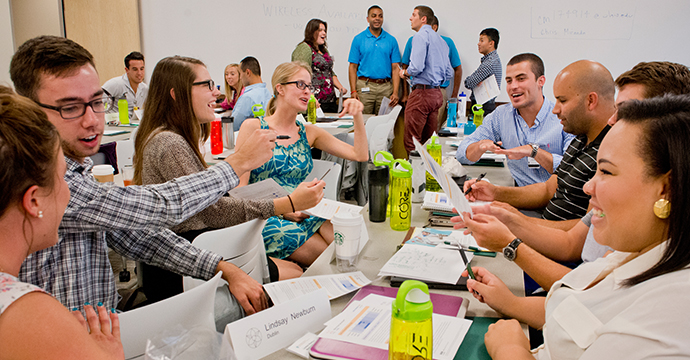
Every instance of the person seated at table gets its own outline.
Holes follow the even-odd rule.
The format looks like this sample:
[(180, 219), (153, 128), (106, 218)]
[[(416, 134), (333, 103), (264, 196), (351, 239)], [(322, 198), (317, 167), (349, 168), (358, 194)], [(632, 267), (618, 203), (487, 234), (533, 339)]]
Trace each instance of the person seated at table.
[(58, 227), (70, 197), (70, 191), (63, 177), (67, 169), (57, 129), (50, 123), (41, 108), (30, 100), (15, 94), (8, 87), (0, 86), (0, 172), (2, 179), (0, 183), (0, 243), (0, 350), (0, 359), (38, 359), (55, 358), (57, 353), (61, 358), (124, 359), (117, 313), (98, 303), (98, 315), (90, 304), (84, 305), (87, 321), (79, 311), (69, 311), (53, 297), (39, 287), (18, 280), (18, 273), (24, 259), (33, 252), (53, 246), (58, 242)]
[[(690, 321), (690, 312), (685, 305), (690, 295), (690, 215), (687, 211), (690, 202), (684, 191), (690, 184), (690, 160), (685, 154), (685, 144), (690, 136), (690, 95), (668, 95), (651, 99), (626, 101), (618, 110), (618, 121), (601, 143), (597, 158), (597, 173), (584, 187), (590, 196), (594, 213), (592, 224), (596, 241), (616, 251), (605, 257), (582, 265), (566, 275), (552, 286), (547, 297), (517, 297), (494, 275), (482, 268), (473, 268), (477, 281), (468, 280), (467, 285), (476, 298), (503, 314), (544, 330), (544, 344), (530, 353), (529, 343), (517, 320), (502, 320), (490, 326), (485, 338), (486, 349), (493, 359), (598, 359), (685, 358), (690, 357), (690, 343), (684, 330)], [(475, 234), (489, 231), (504, 238), (513, 238), (513, 234), (498, 220), (490, 215), (475, 214), (473, 220), (465, 213), (466, 225)], [(521, 248), (518, 244), (516, 255), (520, 256)]]
[(218, 105), (225, 110), (233, 110), (234, 107), (240, 95), (242, 95), (244, 88), (243, 84), (240, 78), (240, 64), (230, 64), (226, 66), (224, 73), (224, 81), (225, 99)]
[[(279, 135), (288, 135), (289, 139), (276, 140), (273, 158), (257, 169), (240, 177), (240, 186), (272, 178), (286, 190), (291, 191), (297, 187), (313, 169), (313, 162), (310, 149), (314, 147), (344, 159), (358, 161), (368, 161), (368, 148), (362, 112), (363, 106), (361, 102), (355, 99), (345, 101), (341, 115), (349, 114), (354, 117), (354, 146), (339, 140), (325, 130), (314, 125), (299, 123), (296, 119), (297, 114), (306, 110), (309, 98), (313, 90), (311, 69), (304, 62), (291, 62), (279, 65), (273, 74), (272, 85), (274, 96), (269, 102), (266, 117), (245, 120), (237, 139), (237, 146), (243, 146), (252, 132), (259, 128), (275, 130)], [(333, 240), (333, 229), (330, 221), (314, 217), (308, 217), (299, 213), (281, 217), (270, 217), (263, 231), (263, 235), (267, 253), (275, 258), (292, 260), (303, 266), (309, 266)]]
[[(544, 289), (547, 290), (572, 269), (554, 261), (577, 261), (590, 262), (604, 256), (612, 249), (597, 243), (592, 234), (591, 219), (593, 215), (592, 210), (568, 231), (530, 223), (516, 211), (504, 203), (494, 202), (489, 206), (473, 207), (474, 211), (485, 213), (495, 216), (510, 229), (512, 233), (522, 240), (525, 246), (521, 245), (520, 256), (514, 260), (522, 269)], [(642, 62), (619, 76), (615, 81), (617, 89), (616, 105), (635, 99), (639, 100), (670, 94), (690, 94), (690, 71), (686, 65), (668, 62)], [(494, 251), (500, 251), (513, 240), (491, 235), (479, 236), (475, 233), (480, 245)], [(451, 218), (457, 228), (465, 227), (460, 216)], [(613, 126), (616, 118), (614, 114), (607, 123)]]
[(314, 87), (313, 94), (320, 105), (321, 109), (327, 113), (334, 113), (338, 111), (338, 103), (334, 88), (338, 89), (341, 95), (347, 94), (347, 90), (341, 83), (333, 70), (334, 61), (327, 48), (326, 37), (327, 39), (327, 23), (319, 19), (312, 19), (306, 24), (304, 35), (304, 40), (297, 45), (291, 56), (291, 61), (301, 61), (307, 64), (310, 68), (312, 76), (311, 82)]
[[(206, 66), (199, 60), (186, 57), (175, 56), (162, 59), (156, 66), (151, 79), (149, 96), (147, 103), (148, 109), (140, 126), (135, 142), (134, 170), (134, 184), (143, 185), (164, 183), (176, 178), (203, 171), (208, 167), (199, 148), (209, 138), (210, 124), (216, 117), (211, 105), (218, 94)], [(179, 235), (190, 241), (205, 231), (236, 225), (257, 218), (266, 219), (273, 216), (313, 207), (322, 199), (325, 183), (320, 180), (298, 184), (291, 196), (270, 200), (257, 200), (239, 199), (232, 196), (224, 196), (219, 201), (172, 228)], [(147, 286), (145, 290), (148, 300), (157, 301), (182, 292), (182, 276), (154, 266), (144, 265)], [(272, 281), (299, 277), (303, 272), (297, 264), (288, 261), (268, 259)], [(239, 241), (243, 240), (229, 238), (228, 241)]]

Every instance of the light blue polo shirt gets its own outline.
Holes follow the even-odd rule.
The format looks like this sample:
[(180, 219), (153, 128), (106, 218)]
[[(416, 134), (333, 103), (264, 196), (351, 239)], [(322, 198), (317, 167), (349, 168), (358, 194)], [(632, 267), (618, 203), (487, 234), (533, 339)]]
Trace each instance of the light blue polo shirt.
[(350, 63), (358, 64), (357, 77), (361, 76), (376, 79), (391, 79), (392, 64), (401, 62), (400, 53), (397, 41), (394, 37), (382, 29), (381, 33), (378, 38), (374, 36), (368, 28), (354, 37), (349, 54), (348, 61)]
[[(447, 44), (449, 48), (449, 56), (451, 67), (455, 68), (461, 65), (461, 61), (456, 47), (453, 40), (450, 38), (445, 36), (441, 36)], [(407, 42), (403, 53), (402, 60), (402, 64), (409, 65), (409, 61), (411, 50), (412, 37), (410, 37)], [(449, 86), (451, 80), (448, 80), (441, 85), (442, 88)]]

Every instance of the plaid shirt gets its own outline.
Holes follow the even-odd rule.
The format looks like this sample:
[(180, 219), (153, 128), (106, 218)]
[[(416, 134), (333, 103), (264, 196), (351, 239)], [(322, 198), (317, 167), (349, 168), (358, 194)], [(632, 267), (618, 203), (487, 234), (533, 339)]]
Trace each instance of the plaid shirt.
[(473, 89), (481, 82), (493, 74), (494, 74), (500, 90), (502, 79), (502, 66), (497, 51), (494, 50), (481, 58), (481, 62), (478, 68), (473, 73), (466, 77), (464, 84), (466, 88)]
[(102, 302), (106, 307), (115, 308), (119, 300), (108, 256), (108, 246), (126, 257), (171, 270), (183, 275), (210, 280), (221, 257), (208, 251), (195, 248), (186, 240), (176, 235), (167, 228), (177, 224), (214, 203), (226, 192), (238, 185), (239, 179), (230, 165), (223, 162), (205, 171), (173, 180), (160, 185), (120, 187), (96, 182), (90, 171), (93, 164), (88, 157), (83, 165), (66, 157), (67, 169), (65, 177), (71, 192), (71, 197), (59, 229), (59, 242), (54, 246), (31, 254), (22, 265), (19, 276), (21, 280), (38, 286), (51, 293), (68, 308), (81, 308), (86, 301), (95, 304)]

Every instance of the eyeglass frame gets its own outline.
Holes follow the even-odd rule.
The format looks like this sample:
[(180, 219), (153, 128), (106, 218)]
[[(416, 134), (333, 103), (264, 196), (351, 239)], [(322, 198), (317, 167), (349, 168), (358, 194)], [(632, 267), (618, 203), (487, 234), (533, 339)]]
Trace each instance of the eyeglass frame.
[[(298, 80), (296, 81), (291, 81), (283, 83), (279, 83), (282, 85), (295, 84), (296, 86), (299, 90), (304, 90), (308, 88), (313, 94), (316, 88), (313, 84), (308, 84), (302, 80)], [(302, 84), (302, 86), (299, 85)]]
[[(36, 102), (40, 107), (57, 111), (64, 120), (71, 120), (79, 118), (83, 116), (86, 112), (86, 108), (90, 106), (94, 113), (104, 113), (108, 111), (110, 107), (105, 105), (107, 103), (106, 99), (110, 100), (110, 104), (113, 105), (115, 101), (114, 97), (107, 95), (103, 94), (100, 98), (92, 100), (88, 102), (74, 102), (59, 106), (54, 106)], [(69, 106), (83, 106), (81, 114), (71, 117), (66, 117), (63, 113), (63, 109)], [(99, 101), (103, 101), (104, 105), (103, 111), (97, 110), (94, 106), (94, 102)]]
[(215, 83), (213, 79), (203, 81), (195, 82), (192, 83), (192, 86), (203, 85), (207, 85), (210, 91), (214, 91), (215, 89)]

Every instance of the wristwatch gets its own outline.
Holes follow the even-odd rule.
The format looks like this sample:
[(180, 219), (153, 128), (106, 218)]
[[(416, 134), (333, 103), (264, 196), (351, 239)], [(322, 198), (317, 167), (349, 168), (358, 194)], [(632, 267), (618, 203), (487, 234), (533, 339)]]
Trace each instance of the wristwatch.
[(517, 247), (523, 242), (519, 238), (515, 238), (512, 242), (505, 247), (503, 249), (503, 254), (506, 259), (510, 261), (514, 261), (517, 256)]
[(530, 146), (532, 147), (532, 151), (530, 157), (534, 158), (536, 156), (539, 149), (539, 145), (535, 143), (531, 143)]

